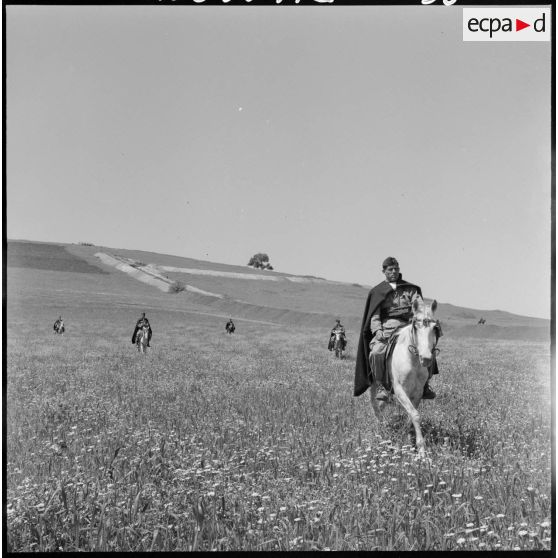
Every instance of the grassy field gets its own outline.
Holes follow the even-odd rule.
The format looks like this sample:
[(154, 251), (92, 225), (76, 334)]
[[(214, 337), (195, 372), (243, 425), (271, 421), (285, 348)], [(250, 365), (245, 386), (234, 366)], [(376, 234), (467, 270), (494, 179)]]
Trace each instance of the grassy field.
[[(348, 357), (339, 362), (326, 349), (327, 331), (236, 320), (237, 334), (226, 336), (221, 318), (169, 309), (158, 311), (151, 352), (142, 357), (130, 343), (133, 323), (110, 298), (90, 300), (67, 289), (64, 300), (40, 297), (37, 290), (12, 297), (8, 309), (6, 443), (7, 531), (10, 551), (289, 550), (477, 550), (549, 549), (551, 541), (551, 417), (548, 343), (441, 338), (440, 375), (432, 382), (439, 398), (423, 403), (423, 420), (429, 459), (418, 461), (402, 427), (377, 428), (367, 396), (352, 397), (355, 342), (350, 342)], [(53, 310), (71, 305), (73, 316), (64, 337), (52, 335)]]

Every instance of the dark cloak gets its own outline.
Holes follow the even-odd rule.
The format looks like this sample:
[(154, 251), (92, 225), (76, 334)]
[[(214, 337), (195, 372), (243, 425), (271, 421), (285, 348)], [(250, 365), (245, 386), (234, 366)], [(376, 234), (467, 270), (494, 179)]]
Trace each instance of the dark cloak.
[[(371, 383), (370, 377), (371, 373), (369, 359), (370, 350), (369, 345), (372, 338), (372, 334), (370, 330), (370, 321), (372, 316), (384, 300), (393, 290), (388, 281), (383, 281), (370, 290), (366, 301), (361, 328), (356, 358), (354, 389), (354, 396), (358, 396), (362, 394), (370, 387)], [(422, 298), (421, 288), (416, 285), (403, 280), (400, 273), (399, 278), (396, 282), (397, 286), (404, 285), (416, 288)]]

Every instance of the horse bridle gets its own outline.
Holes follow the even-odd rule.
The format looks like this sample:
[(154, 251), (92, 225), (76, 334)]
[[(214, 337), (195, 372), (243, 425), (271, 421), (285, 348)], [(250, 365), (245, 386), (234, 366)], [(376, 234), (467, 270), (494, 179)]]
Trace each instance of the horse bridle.
[[(440, 353), (440, 349), (436, 347), (439, 339), (443, 334), (442, 333), (441, 325), (439, 320), (435, 320), (431, 318), (425, 318), (419, 321), (417, 318), (413, 317), (411, 321), (411, 325), (412, 337), (415, 337), (415, 332), (416, 328), (420, 329), (424, 327), (429, 327), (433, 323), (435, 324), (434, 329), (436, 336), (436, 340), (432, 349), (434, 356), (438, 355)], [(414, 344), (409, 344), (408, 349), (410, 352), (416, 356), (418, 356), (418, 350)]]

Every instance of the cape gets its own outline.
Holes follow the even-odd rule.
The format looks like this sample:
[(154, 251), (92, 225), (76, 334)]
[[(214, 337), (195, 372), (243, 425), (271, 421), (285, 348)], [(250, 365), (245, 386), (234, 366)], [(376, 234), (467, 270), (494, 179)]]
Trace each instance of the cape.
[[(356, 358), (354, 386), (354, 396), (359, 396), (365, 392), (371, 385), (370, 377), (371, 373), (369, 359), (369, 355), (370, 351), (369, 344), (372, 338), (372, 334), (370, 330), (370, 321), (372, 316), (384, 300), (393, 290), (388, 281), (383, 281), (370, 290), (365, 305)], [(422, 298), (421, 288), (416, 285), (403, 280), (401, 274), (400, 275), (396, 285), (406, 285), (416, 288)]]

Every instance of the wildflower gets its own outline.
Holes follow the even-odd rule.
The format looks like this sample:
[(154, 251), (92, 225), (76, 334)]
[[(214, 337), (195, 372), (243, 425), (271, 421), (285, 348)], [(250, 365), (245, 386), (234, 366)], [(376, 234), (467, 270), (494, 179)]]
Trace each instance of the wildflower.
[(462, 544), (466, 542), (465, 538), (462, 538), (462, 537), (456, 540), (457, 544)]
[(479, 501), (483, 500), (483, 497), (479, 495), (478, 495), (474, 497), (474, 499)]
[(462, 494), (452, 494), (452, 497), (457, 499), (462, 497)]
[(496, 517), (499, 518), (504, 518), (505, 516), (506, 515), (499, 513), (501, 514), (497, 514)]
[(520, 530), (518, 533), (518, 534), (520, 537), (524, 537), (524, 536), (528, 535), (528, 532), (524, 530)]
[(550, 523), (549, 521), (545, 521), (540, 524), (540, 526), (544, 529), (545, 529), (549, 527), (550, 527)]
[(282, 512), (286, 511), (287, 508), (285, 506), (281, 506), (283, 507), (280, 507), (280, 511)]

